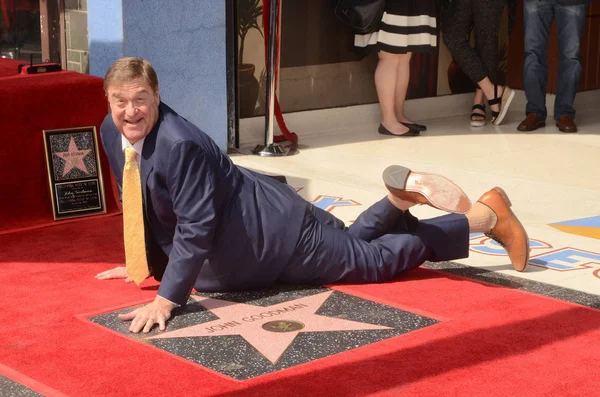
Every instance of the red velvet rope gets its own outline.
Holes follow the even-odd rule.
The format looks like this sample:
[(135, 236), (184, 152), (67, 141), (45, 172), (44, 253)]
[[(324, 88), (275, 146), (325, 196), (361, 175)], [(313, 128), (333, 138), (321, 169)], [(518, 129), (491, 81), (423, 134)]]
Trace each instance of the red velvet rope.
[[(283, 135), (278, 135), (273, 137), (275, 143), (282, 142), (287, 140), (297, 144), (298, 138), (297, 134), (289, 130), (286, 125), (281, 111), (276, 93), (275, 92), (274, 103), (274, 113), (279, 127)], [(269, 8), (270, 0), (263, 0), (263, 22), (264, 32), (265, 54), (265, 65), (267, 62), (268, 45), (269, 25)], [(275, 81), (275, 90), (277, 89), (279, 66), (279, 54), (280, 50), (279, 46), (280, 40), (280, 28), (277, 32), (276, 43)], [(275, 0), (279, 2), (279, 10), (281, 7), (281, 0)]]

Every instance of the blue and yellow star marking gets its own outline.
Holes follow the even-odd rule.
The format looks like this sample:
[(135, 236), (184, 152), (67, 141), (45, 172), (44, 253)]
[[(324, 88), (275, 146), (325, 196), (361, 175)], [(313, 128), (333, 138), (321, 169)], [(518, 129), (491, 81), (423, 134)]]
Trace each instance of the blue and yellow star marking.
[(548, 225), (554, 228), (563, 232), (597, 239), (600, 239), (600, 216), (595, 216), (591, 217), (573, 220), (555, 223)]

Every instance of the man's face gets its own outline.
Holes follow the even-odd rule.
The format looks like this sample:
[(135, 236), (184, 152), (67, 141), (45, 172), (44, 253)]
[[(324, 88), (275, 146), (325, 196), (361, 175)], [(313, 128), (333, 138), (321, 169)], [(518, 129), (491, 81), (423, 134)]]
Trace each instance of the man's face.
[(123, 136), (132, 144), (146, 137), (151, 131), (158, 119), (160, 98), (158, 91), (154, 92), (149, 84), (142, 79), (136, 79), (128, 82), (116, 83), (109, 86), (107, 90), (107, 94), (112, 114), (112, 118), (116, 126)]

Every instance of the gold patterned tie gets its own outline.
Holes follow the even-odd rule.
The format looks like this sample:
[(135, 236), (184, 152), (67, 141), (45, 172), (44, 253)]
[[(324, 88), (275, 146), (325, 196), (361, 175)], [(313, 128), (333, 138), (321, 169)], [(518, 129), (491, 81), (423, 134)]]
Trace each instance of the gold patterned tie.
[(143, 211), (142, 194), (140, 173), (136, 157), (136, 151), (130, 146), (125, 149), (125, 165), (123, 173), (123, 187), (122, 191), (123, 207), (124, 241), (126, 257), (126, 269), (128, 275), (138, 286), (150, 275), (146, 255)]

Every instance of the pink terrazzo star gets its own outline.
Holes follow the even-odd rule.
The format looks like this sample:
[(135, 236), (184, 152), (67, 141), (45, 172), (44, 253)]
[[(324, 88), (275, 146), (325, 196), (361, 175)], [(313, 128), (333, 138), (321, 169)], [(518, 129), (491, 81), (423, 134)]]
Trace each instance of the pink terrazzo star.
[(334, 291), (326, 292), (266, 307), (233, 302), (193, 295), (192, 298), (214, 314), (220, 319), (153, 336), (146, 339), (158, 339), (188, 337), (240, 335), (260, 353), (272, 363), (276, 363), (300, 332), (371, 330), (391, 329), (390, 327), (375, 325), (331, 317), (322, 316), (315, 313)]
[(77, 168), (87, 174), (88, 173), (87, 169), (83, 160), (88, 153), (91, 152), (91, 149), (86, 149), (82, 150), (78, 149), (75, 142), (73, 137), (71, 135), (69, 146), (67, 152), (59, 152), (55, 154), (65, 161), (63, 173), (62, 177), (66, 176), (69, 171), (74, 168)]

